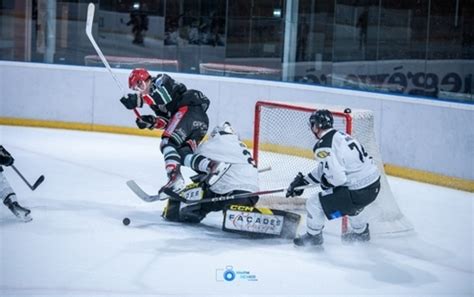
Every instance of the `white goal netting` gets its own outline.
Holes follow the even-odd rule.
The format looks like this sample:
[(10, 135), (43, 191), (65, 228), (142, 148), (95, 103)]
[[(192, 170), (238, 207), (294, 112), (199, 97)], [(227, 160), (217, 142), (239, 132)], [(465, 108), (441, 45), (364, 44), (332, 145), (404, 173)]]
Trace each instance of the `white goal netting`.
[[(259, 168), (272, 167), (270, 172), (260, 174), (260, 189), (284, 188), (288, 186), (298, 172), (306, 174), (316, 167), (312, 150), (316, 140), (309, 127), (309, 118), (312, 112), (317, 109), (329, 109), (334, 115), (334, 127), (352, 135), (361, 142), (365, 149), (376, 161), (382, 173), (381, 182), (381, 191), (375, 202), (366, 208), (368, 215), (372, 234), (387, 234), (411, 231), (413, 227), (402, 213), (387, 181), (378, 147), (376, 143), (374, 128), (374, 113), (367, 110), (353, 110), (349, 113), (344, 112), (345, 108), (303, 103), (299, 104), (264, 101), (259, 101), (256, 106), (255, 113), (254, 148), (254, 156)], [(284, 194), (268, 197), (261, 199), (261, 206), (286, 209), (303, 209), (305, 201), (309, 196), (318, 192), (321, 188), (314, 188), (305, 191), (302, 197), (297, 199), (285, 199)], [(347, 228), (345, 219), (343, 221), (343, 229)]]

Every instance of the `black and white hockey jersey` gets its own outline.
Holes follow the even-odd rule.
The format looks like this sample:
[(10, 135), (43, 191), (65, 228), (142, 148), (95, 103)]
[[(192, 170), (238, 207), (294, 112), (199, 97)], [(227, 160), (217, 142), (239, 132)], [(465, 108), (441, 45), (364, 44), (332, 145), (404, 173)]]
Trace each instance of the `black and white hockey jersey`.
[(247, 148), (245, 144), (240, 141), (237, 135), (233, 134), (218, 134), (199, 145), (196, 152), (208, 158), (216, 161), (230, 163), (232, 165), (226, 173), (216, 183), (212, 185), (210, 189), (217, 194), (225, 194), (237, 190), (252, 192), (258, 191), (258, 173), (257, 169), (254, 165), (254, 161), (249, 150)]
[(368, 155), (360, 143), (349, 135), (341, 131), (334, 129), (329, 129), (323, 133), (322, 137), (316, 144), (313, 149), (314, 154), (317, 162), (317, 166), (306, 178), (308, 182), (327, 183), (333, 187), (342, 186), (346, 186), (351, 190), (355, 190), (363, 188), (375, 182), (380, 176), (379, 170), (372, 157)]

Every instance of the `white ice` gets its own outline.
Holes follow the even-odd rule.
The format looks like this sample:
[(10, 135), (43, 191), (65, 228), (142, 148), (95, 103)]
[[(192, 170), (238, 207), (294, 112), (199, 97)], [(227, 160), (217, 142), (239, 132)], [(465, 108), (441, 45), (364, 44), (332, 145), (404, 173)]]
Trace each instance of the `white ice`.
[[(415, 234), (394, 238), (374, 238), (370, 243), (352, 246), (342, 245), (335, 228), (327, 227), (324, 251), (296, 248), (290, 241), (279, 239), (251, 240), (220, 231), (221, 213), (212, 213), (201, 224), (192, 226), (166, 222), (159, 216), (165, 204), (141, 202), (125, 185), (126, 180), (134, 179), (149, 193), (155, 192), (166, 180), (158, 138), (153, 138), (50, 129), (0, 126), (0, 142), (15, 156), (15, 164), (31, 182), (43, 173), (47, 179), (37, 190), (31, 191), (10, 168), (5, 168), (4, 174), (16, 191), (20, 203), (32, 210), (33, 222), (23, 223), (16, 220), (6, 207), (0, 206), (0, 296), (111, 296), (165, 295), (170, 296), (258, 296), (379, 295), (402, 296), (474, 296), (473, 232), (474, 194), (391, 177), (389, 181), (403, 212), (415, 226)], [(234, 281), (222, 281), (222, 272), (229, 265), (238, 276)], [(132, 222), (127, 228), (121, 224), (124, 217), (129, 217)], [(244, 280), (245, 272), (255, 277), (254, 281)]]

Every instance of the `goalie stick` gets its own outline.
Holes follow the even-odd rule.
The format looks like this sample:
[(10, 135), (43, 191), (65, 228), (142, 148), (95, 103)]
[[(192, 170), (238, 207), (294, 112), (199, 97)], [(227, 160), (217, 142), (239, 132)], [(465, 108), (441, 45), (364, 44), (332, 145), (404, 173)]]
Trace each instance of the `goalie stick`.
[(14, 165), (11, 165), (12, 168), (19, 176), (27, 185), (33, 192), (44, 180), (46, 178), (42, 175), (35, 181), (33, 185), (31, 185), (28, 181)]
[(134, 180), (130, 180), (126, 182), (127, 186), (142, 200), (146, 202), (153, 202), (159, 200), (165, 200), (169, 198), (161, 199), (160, 199), (158, 195), (150, 195), (145, 192)]
[[(169, 195), (170, 199), (176, 200), (186, 204), (197, 204), (217, 202), (237, 199), (242, 198), (246, 198), (256, 196), (266, 195), (284, 192), (287, 191), (287, 188), (280, 188), (278, 189), (266, 190), (247, 193), (238, 194), (225, 196), (220, 196), (209, 198), (205, 198), (198, 200), (187, 199), (183, 197), (178, 193), (174, 192), (170, 189), (164, 189), (165, 194)], [(303, 186), (297, 187), (296, 186), (295, 190), (300, 190), (304, 189), (318, 186), (318, 184), (311, 184)]]
[[(146, 202), (153, 202), (159, 200), (165, 200), (169, 198), (167, 197), (162, 199), (158, 198), (158, 195), (150, 195), (145, 192), (134, 180), (130, 180), (126, 182), (127, 186), (142, 200)], [(259, 173), (266, 172), (272, 170), (271, 166), (267, 166), (259, 169), (258, 170)]]
[[(116, 76), (113, 72), (109, 64), (98, 45), (95, 40), (92, 34), (92, 29), (95, 10), (95, 6), (93, 3), (89, 3), (87, 12), (86, 29), (85, 28), (86, 34), (97, 53), (99, 57), (114, 80), (125, 98), (127, 94), (124, 88)], [(135, 107), (133, 111), (138, 119), (142, 117)]]
[[(208, 203), (231, 200), (235, 199), (252, 197), (253, 196), (257, 196), (285, 192), (288, 188), (283, 188), (246, 193), (239, 194), (226, 196), (221, 196), (210, 198), (204, 198), (200, 200), (195, 200), (187, 199), (183, 197), (179, 194), (175, 192), (170, 189), (165, 189), (163, 192), (169, 196), (160, 200), (159, 195), (150, 195), (143, 191), (139, 185), (133, 180), (126, 181), (126, 185), (142, 200), (146, 202), (153, 202), (161, 200), (171, 199), (179, 201), (186, 204), (195, 204)], [(316, 184), (307, 185), (294, 188), (298, 190), (319, 186)]]

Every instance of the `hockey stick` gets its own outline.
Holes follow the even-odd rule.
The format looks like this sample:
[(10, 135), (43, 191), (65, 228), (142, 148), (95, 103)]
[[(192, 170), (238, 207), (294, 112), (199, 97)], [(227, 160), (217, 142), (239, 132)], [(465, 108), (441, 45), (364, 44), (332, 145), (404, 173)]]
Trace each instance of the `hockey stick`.
[(126, 182), (127, 186), (142, 200), (146, 202), (153, 202), (158, 200), (165, 200), (169, 198), (161, 199), (159, 197), (159, 195), (150, 195), (148, 194), (144, 191), (142, 189), (134, 180), (130, 180)]
[[(242, 198), (246, 198), (256, 196), (266, 195), (284, 192), (287, 191), (287, 188), (282, 188), (278, 189), (268, 190), (254, 192), (250, 193), (245, 193), (233, 195), (225, 196), (221, 196), (209, 198), (204, 198), (199, 200), (195, 200), (187, 199), (169, 189), (165, 189), (163, 192), (171, 197), (168, 198), (179, 201), (186, 204), (195, 204), (208, 203), (224, 201), (237, 199)], [(320, 186), (317, 184), (311, 184), (303, 186), (297, 187), (296, 186), (295, 190), (300, 190), (313, 187)]]
[[(214, 202), (231, 200), (241, 198), (246, 198), (256, 196), (285, 192), (288, 188), (283, 188), (277, 189), (260, 191), (249, 193), (245, 193), (228, 196), (221, 196), (210, 198), (205, 198), (197, 201), (187, 199), (169, 189), (165, 189), (164, 191), (169, 197), (164, 198), (160, 199), (158, 195), (150, 195), (143, 191), (139, 185), (133, 180), (126, 181), (126, 185), (142, 200), (146, 202), (153, 202), (161, 200), (171, 199), (179, 201), (187, 204), (196, 203), (207, 203)], [(309, 185), (301, 186), (294, 189), (299, 190), (319, 186), (316, 184), (311, 184)]]
[[(127, 186), (142, 200), (146, 202), (153, 202), (159, 200), (164, 200), (168, 199), (168, 197), (161, 199), (156, 195), (150, 195), (143, 191), (141, 187), (133, 180), (130, 180), (126, 182)], [(267, 166), (262, 168), (258, 170), (258, 173), (269, 171), (272, 169), (271, 166)]]
[[(86, 27), (86, 34), (100, 58), (104, 65), (111, 75), (125, 98), (127, 94), (124, 88), (116, 76), (113, 72), (109, 64), (98, 45), (95, 40), (92, 34), (92, 29), (95, 10), (95, 6), (93, 3), (89, 3), (87, 12)], [(137, 118), (141, 118), (140, 114), (135, 107), (133, 110)]]
[(267, 167), (260, 168), (258, 169), (258, 173), (262, 173), (272, 170), (272, 167), (270, 166), (265, 166)]
[(28, 186), (33, 192), (44, 180), (46, 178), (42, 175), (35, 181), (33, 185), (31, 185), (28, 181), (14, 165), (11, 165), (11, 166), (13, 169), (20, 177)]
[[(126, 183), (130, 190), (142, 200), (146, 202), (153, 202), (159, 200), (164, 200), (168, 199), (168, 197), (161, 199), (156, 195), (150, 195), (145, 192), (134, 180), (130, 180), (126, 182)], [(258, 173), (266, 172), (272, 170), (271, 166), (267, 166), (260, 169), (258, 169)]]

